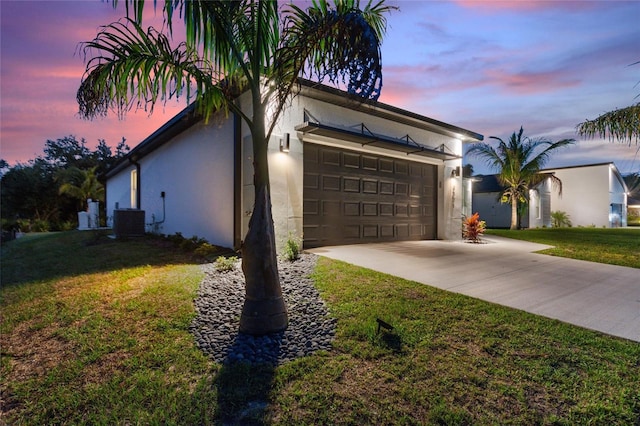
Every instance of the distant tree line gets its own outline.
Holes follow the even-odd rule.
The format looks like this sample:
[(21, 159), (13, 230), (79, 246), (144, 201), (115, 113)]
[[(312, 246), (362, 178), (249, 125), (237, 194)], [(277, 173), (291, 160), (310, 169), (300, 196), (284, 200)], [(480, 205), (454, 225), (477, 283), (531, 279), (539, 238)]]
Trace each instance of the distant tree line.
[(3, 232), (10, 231), (39, 232), (74, 229), (77, 225), (77, 212), (87, 209), (86, 198), (104, 201), (104, 186), (100, 179), (102, 175), (130, 150), (124, 137), (116, 147), (115, 152), (101, 139), (93, 152), (88, 148), (84, 139), (78, 141), (73, 135), (54, 140), (47, 140), (44, 147), (43, 154), (25, 163), (21, 163), (11, 166), (4, 160), (0, 160), (1, 186), (0, 214)]

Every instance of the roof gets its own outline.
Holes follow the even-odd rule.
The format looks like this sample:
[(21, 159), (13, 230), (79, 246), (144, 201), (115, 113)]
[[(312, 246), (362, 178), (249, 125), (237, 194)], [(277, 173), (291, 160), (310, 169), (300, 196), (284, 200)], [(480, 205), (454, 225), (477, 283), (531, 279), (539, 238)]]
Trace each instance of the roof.
[(495, 174), (493, 175), (482, 175), (472, 176), (476, 179), (473, 184), (473, 193), (480, 193), (501, 192), (505, 187), (499, 183), (497, 177), (499, 175)]
[[(382, 118), (419, 128), (443, 135), (460, 139), (463, 142), (472, 142), (484, 140), (483, 135), (380, 102), (362, 98), (338, 89), (304, 79), (299, 79), (299, 94), (314, 99), (323, 101), (337, 106), (341, 106)], [(129, 165), (136, 162), (169, 141), (174, 137), (183, 132), (202, 120), (195, 110), (195, 103), (192, 103), (145, 139), (133, 149), (106, 173), (107, 178), (113, 176)], [(437, 157), (450, 157), (445, 153), (435, 153), (430, 150), (423, 150), (422, 155), (432, 154)], [(389, 139), (381, 136), (382, 142), (390, 143)], [(403, 149), (396, 142), (394, 148)]]

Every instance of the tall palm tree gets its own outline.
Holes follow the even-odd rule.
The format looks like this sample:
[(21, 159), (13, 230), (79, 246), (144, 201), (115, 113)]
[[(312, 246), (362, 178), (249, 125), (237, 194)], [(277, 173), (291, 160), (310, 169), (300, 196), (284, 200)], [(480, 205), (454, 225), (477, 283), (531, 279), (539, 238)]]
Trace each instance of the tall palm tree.
[(561, 194), (561, 181), (553, 175), (539, 173), (555, 150), (573, 144), (575, 139), (565, 139), (555, 142), (544, 139), (531, 139), (527, 137), (523, 138), (523, 128), (521, 127), (518, 133), (514, 132), (507, 142), (495, 136), (489, 137), (498, 141), (497, 149), (487, 143), (481, 143), (473, 144), (467, 154), (484, 159), (488, 165), (499, 171), (498, 180), (502, 185), (506, 187), (502, 194), (502, 202), (511, 202), (511, 222), (510, 229), (518, 229), (518, 205), (527, 201), (528, 190), (549, 177)]
[[(179, 95), (194, 96), (198, 111), (206, 120), (217, 111), (231, 111), (244, 120), (251, 132), (254, 157), (255, 204), (242, 250), (242, 266), (246, 281), (246, 296), (240, 323), (240, 331), (255, 334), (264, 334), (285, 329), (288, 321), (278, 276), (267, 157), (267, 145), (278, 116), (294, 92), (299, 77), (304, 76), (346, 85), (349, 92), (376, 100), (381, 90), (381, 63), (380, 44), (386, 28), (385, 14), (392, 8), (384, 4), (384, 0), (360, 8), (359, 0), (334, 0), (333, 8), (324, 0), (315, 0), (306, 12), (292, 3), (280, 10), (276, 1), (245, 0), (235, 1), (213, 1), (165, 0), (163, 10), (168, 36), (151, 28), (145, 31), (141, 26), (144, 1), (126, 0), (128, 19), (104, 26), (95, 39), (81, 46), (88, 64), (77, 95), (81, 115), (90, 119), (113, 110), (120, 116), (135, 106), (151, 110), (155, 104)], [(184, 19), (187, 39), (175, 48), (171, 47), (169, 39), (173, 32), (173, 19), (176, 14)], [(251, 101), (251, 111), (247, 113), (236, 101), (239, 94), (248, 91)]]

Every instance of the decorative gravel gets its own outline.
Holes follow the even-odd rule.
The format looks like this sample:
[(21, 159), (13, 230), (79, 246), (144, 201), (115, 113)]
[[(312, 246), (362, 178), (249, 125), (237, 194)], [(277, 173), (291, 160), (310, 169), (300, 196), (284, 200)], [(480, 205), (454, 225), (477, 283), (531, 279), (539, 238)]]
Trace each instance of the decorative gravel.
[(276, 365), (309, 355), (320, 350), (330, 350), (335, 334), (336, 320), (329, 317), (326, 305), (315, 288), (310, 278), (317, 261), (317, 255), (303, 254), (298, 260), (291, 262), (284, 260), (278, 262), (282, 288), (289, 315), (289, 326), (285, 331), (262, 336), (253, 336), (238, 332), (241, 312), (245, 294), (243, 273), (239, 261), (232, 271), (218, 272), (212, 263), (203, 266), (206, 276), (200, 285), (195, 303), (197, 315), (190, 327), (198, 346), (217, 362), (228, 364), (238, 362), (244, 362), (254, 364), (263, 363)]

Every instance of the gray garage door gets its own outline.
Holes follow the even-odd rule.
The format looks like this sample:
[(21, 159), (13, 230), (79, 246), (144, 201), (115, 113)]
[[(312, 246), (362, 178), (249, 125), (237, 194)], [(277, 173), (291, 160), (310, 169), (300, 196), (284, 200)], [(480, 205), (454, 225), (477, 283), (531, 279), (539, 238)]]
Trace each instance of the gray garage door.
[(303, 195), (304, 247), (309, 248), (321, 246), (377, 242), (432, 239), (436, 239), (436, 166), (314, 144), (304, 143), (304, 184)]

